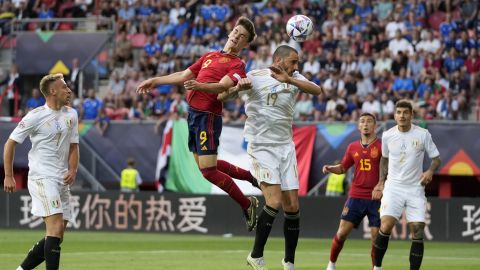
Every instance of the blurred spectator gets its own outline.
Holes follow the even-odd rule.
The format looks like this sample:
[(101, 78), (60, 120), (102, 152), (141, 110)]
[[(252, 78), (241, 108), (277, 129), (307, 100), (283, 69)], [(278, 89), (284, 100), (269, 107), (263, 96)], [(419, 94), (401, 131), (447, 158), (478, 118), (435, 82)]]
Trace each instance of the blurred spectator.
[(374, 67), (374, 71), (375, 77), (378, 77), (385, 70), (390, 71), (390, 70), (392, 66), (392, 60), (389, 56), (389, 54), (387, 50), (382, 50), (380, 53), (380, 57), (377, 59)]
[(372, 94), (374, 91), (374, 86), (370, 78), (369, 77), (365, 77), (359, 72), (355, 74), (357, 75), (356, 82), (357, 91), (356, 93), (358, 97), (362, 100), (364, 100), (365, 99), (367, 95)]
[(432, 33), (433, 32), (429, 31), (425, 34), (425, 38), (421, 38), (423, 39), (416, 45), (416, 48), (417, 52), (422, 50), (426, 52), (432, 53), (436, 53), (441, 47), (440, 41), (438, 39), (434, 38)]
[(424, 61), (422, 57), (417, 53), (412, 53), (410, 56), (407, 67), (407, 76), (412, 77), (414, 80), (415, 84), (418, 84), (419, 81), (421, 76), (421, 72), (423, 68), (424, 64)]
[(327, 120), (335, 120), (339, 121), (342, 120), (342, 112), (345, 110), (346, 106), (346, 102), (342, 98), (338, 98), (337, 94), (334, 91), (331, 95), (331, 97), (328, 101), (326, 105), (326, 116)]
[(79, 86), (80, 78), (79, 80), (80, 67), (80, 63), (78, 58), (74, 58), (72, 61), (72, 68), (71, 66), (69, 77), (68, 75), (67, 80), (72, 86), (71, 90), (78, 95), (79, 93)]
[(135, 169), (135, 161), (132, 157), (127, 160), (127, 166), (126, 168), (122, 170), (121, 175), (120, 186), (120, 190), (123, 192), (134, 192), (138, 191), (138, 187), (143, 181), (138, 170)]
[(407, 77), (405, 68), (401, 68), (399, 74), (399, 75), (394, 81), (392, 88), (394, 94), (396, 98), (396, 99), (411, 98), (413, 97), (414, 93), (414, 83), (412, 79), (413, 78)]
[(363, 102), (361, 110), (365, 113), (370, 113), (374, 115), (378, 120), (381, 110), (382, 110), (380, 102), (373, 97), (375, 96), (371, 93), (369, 94), (368, 94), (364, 102)]
[(295, 119), (301, 121), (308, 121), (313, 119), (313, 112), (314, 108), (313, 107), (313, 103), (311, 97), (306, 93), (300, 93), (298, 99), (298, 100), (295, 106)]
[(469, 78), (470, 86), (470, 93), (474, 93), (478, 83), (478, 77), (480, 70), (480, 59), (477, 52), (477, 49), (473, 48), (470, 50), (470, 54), (469, 56), (465, 62), (465, 66), (467, 75), (467, 78)]
[(458, 115), (458, 111), (459, 107), (458, 103), (456, 99), (452, 98), (451, 92), (447, 91), (444, 94), (442, 99), (438, 102), (436, 110), (439, 116), (444, 119), (454, 120), (457, 119)]
[(381, 96), (380, 110), (379, 115), (379, 120), (386, 120), (393, 119), (394, 109), (394, 104), (393, 102), (389, 97), (387, 93), (383, 93)]
[(37, 88), (33, 88), (32, 91), (32, 96), (27, 100), (26, 105), (27, 112), (28, 112), (36, 108), (44, 105), (46, 101), (44, 97), (40, 94), (40, 92)]
[(318, 60), (316, 59), (314, 54), (309, 52), (307, 61), (304, 64), (303, 68), (302, 73), (306, 73), (309, 72), (312, 74), (317, 74), (320, 70), (320, 64)]
[(410, 42), (404, 38), (403, 39), (401, 30), (397, 30), (395, 33), (395, 38), (391, 40), (388, 47), (391, 54), (391, 55), (396, 56), (400, 50), (406, 54), (406, 55), (414, 53), (413, 52), (413, 48)]
[(2, 95), (6, 95), (6, 99), (8, 103), (8, 108), (9, 116), (15, 116), (15, 109), (19, 104), (20, 99), (23, 92), (21, 88), (22, 83), (20, 75), (17, 69), (17, 65), (13, 63), (10, 67), (10, 71), (7, 77), (1, 82), (0, 81), (0, 86), (4, 84), (6, 88), (2, 89)]
[(81, 115), (81, 119), (88, 120), (94, 120), (98, 117), (100, 110), (102, 107), (102, 102), (100, 99), (96, 98), (95, 90), (93, 89), (89, 89), (87, 93), (87, 98), (83, 101), (83, 105)]
[(407, 30), (406, 29), (404, 22), (402, 21), (401, 20), (400, 14), (395, 14), (394, 17), (394, 21), (390, 21), (386, 26), (385, 32), (387, 37), (387, 38), (392, 39), (396, 37), (397, 30), (398, 32), (399, 30), (401, 35), (403, 33)]
[(457, 52), (455, 48), (451, 48), (448, 57), (444, 60), (443, 65), (445, 74), (451, 75), (454, 71), (459, 70), (464, 66), (464, 60), (459, 56), (457, 56)]
[(382, 25), (386, 25), (386, 22), (390, 20), (392, 16), (393, 6), (392, 1), (390, 0), (381, 0), (379, 1), (378, 1), (374, 9), (374, 14), (375, 14)]
[(94, 124), (97, 129), (102, 136), (104, 136), (110, 125), (110, 121), (111, 121), (110, 117), (106, 114), (106, 112), (105, 108), (101, 108), (98, 116), (95, 120), (95, 122)]

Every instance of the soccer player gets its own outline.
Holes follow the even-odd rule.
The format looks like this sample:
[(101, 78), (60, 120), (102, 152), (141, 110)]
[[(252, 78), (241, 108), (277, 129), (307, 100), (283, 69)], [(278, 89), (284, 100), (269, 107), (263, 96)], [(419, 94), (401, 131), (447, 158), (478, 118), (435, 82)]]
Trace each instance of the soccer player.
[[(223, 92), (236, 85), (239, 80), (245, 77), (245, 66), (239, 56), (240, 52), (252, 42), (256, 35), (253, 23), (245, 17), (240, 17), (237, 21), (235, 26), (228, 36), (228, 40), (222, 51), (206, 53), (196, 62), (185, 70), (168, 75), (149, 79), (141, 83), (137, 88), (137, 93), (147, 93), (156, 86), (166, 84), (183, 84), (188, 91), (186, 98), (189, 105), (188, 121), (189, 131), (189, 148), (194, 153), (195, 159), (204, 177), (209, 181), (222, 189), (242, 207), (246, 218), (247, 228), (250, 232), (256, 226), (256, 209), (259, 201), (254, 197), (247, 198), (236, 185), (232, 178), (249, 181), (256, 186), (256, 181), (250, 172), (242, 169), (222, 160), (217, 160), (217, 150), (222, 127), (222, 102), (217, 99), (218, 94)], [(242, 89), (250, 85), (239, 84)]]
[(374, 115), (369, 113), (361, 113), (358, 123), (358, 129), (361, 135), (361, 139), (350, 144), (348, 146), (341, 163), (336, 165), (325, 165), (323, 168), (323, 173), (344, 174), (353, 164), (355, 167), (354, 176), (348, 199), (345, 204), (341, 216), (341, 220), (337, 232), (332, 241), (330, 256), (330, 260), (326, 270), (332, 270), (336, 269), (336, 262), (346, 240), (353, 228), (357, 228), (366, 215), (369, 221), (369, 225), (371, 229), (372, 241), (371, 256), (373, 265), (373, 253), (374, 249), (373, 244), (380, 226), (380, 218), (379, 214), (380, 204), (380, 199), (372, 200), (372, 192), (379, 180), (379, 166), (381, 155), (381, 142), (377, 137), (375, 132), (376, 128), (376, 119)]
[[(248, 144), (248, 151), (250, 162), (250, 170), (260, 184), (266, 203), (258, 219), (254, 246), (247, 258), (247, 263), (254, 269), (266, 269), (263, 252), (275, 218), (281, 207), (284, 212), (285, 257), (282, 261), (284, 269), (294, 269), (295, 252), (298, 240), (300, 215), (299, 211), (298, 192), (299, 187), (295, 146), (293, 142), (292, 125), (295, 105), (297, 94), (301, 91), (314, 95), (318, 95), (324, 91), (319, 86), (309, 81), (297, 72), (299, 59), (298, 52), (292, 47), (282, 45), (277, 48), (273, 55), (273, 65), (268, 69), (254, 70), (249, 72), (246, 79), (241, 79), (247, 84), (251, 83), (252, 89), (247, 91), (246, 110), (247, 118), (244, 131)], [(239, 87), (224, 94), (234, 96)]]
[(32, 215), (42, 217), (46, 225), (46, 235), (39, 240), (31, 249), (17, 270), (32, 270), (45, 260), (47, 270), (55, 270), (59, 268), (61, 244), (66, 226), (72, 215), (70, 204), (70, 186), (74, 183), (77, 171), (79, 159), (79, 150), (78, 117), (76, 111), (66, 105), (70, 102), (71, 92), (64, 80), (63, 75), (58, 74), (44, 76), (40, 82), (40, 90), (46, 99), (46, 104), (31, 111), (24, 117), (11, 134), (4, 147), (4, 168), (5, 172), (4, 189), (8, 193), (16, 191), (16, 184), (13, 175), (13, 165), (15, 146), (22, 143), (28, 135), (33, 146), (28, 155), (29, 162), (28, 189), (32, 199)]
[[(382, 140), (382, 157), (380, 163), (380, 176), (379, 183), (374, 189), (372, 198), (380, 198), (383, 190), (380, 212), (381, 220), (380, 230), (375, 241), (374, 262), (374, 270), (382, 270), (382, 261), (388, 246), (389, 238), (393, 228), (405, 209), (406, 217), (412, 237), (412, 241), (409, 258), (411, 270), (416, 270), (420, 269), (424, 251), (424, 245), (423, 241), (424, 235), (425, 217), (427, 200), (426, 200), (424, 187), (432, 181), (433, 174), (439, 167), (441, 163), (438, 150), (432, 139), (431, 135), (427, 130), (412, 124), (413, 113), (412, 104), (406, 100), (400, 100), (396, 103), (394, 117), (397, 125), (383, 133)], [(425, 151), (431, 160), (430, 168), (422, 173), (422, 168)]]

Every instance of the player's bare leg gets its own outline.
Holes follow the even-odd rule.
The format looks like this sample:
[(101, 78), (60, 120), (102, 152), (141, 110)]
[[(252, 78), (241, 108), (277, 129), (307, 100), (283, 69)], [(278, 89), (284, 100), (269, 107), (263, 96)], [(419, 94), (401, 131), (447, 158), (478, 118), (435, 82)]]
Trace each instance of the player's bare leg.
[(351, 222), (346, 220), (341, 219), (340, 222), (339, 227), (332, 241), (331, 247), (329, 264), (327, 266), (327, 270), (332, 270), (336, 269), (336, 262), (346, 240), (353, 229), (355, 225)]
[(263, 258), (264, 247), (266, 243), (270, 233), (274, 221), (277, 214), (279, 210), (282, 205), (282, 192), (279, 184), (274, 185), (265, 183), (261, 183), (261, 187), (266, 203), (263, 209), (259, 215), (255, 238), (254, 246), (251, 252), (247, 258), (247, 263), (254, 269), (265, 269), (265, 262)]
[(284, 211), (285, 218), (284, 223), (285, 252), (284, 260), (282, 260), (282, 264), (285, 270), (294, 270), (295, 253), (298, 241), (300, 226), (300, 215), (299, 211), (298, 190), (290, 190), (282, 192), (282, 207)]
[(408, 224), (410, 230), (412, 234), (412, 242), (409, 256), (410, 266), (410, 270), (416, 270), (420, 269), (423, 257), (424, 249), (424, 241), (423, 243), (424, 235), (424, 231), (425, 223), (421, 222), (413, 222)]
[(198, 154), (194, 153), (193, 153), (195, 161), (197, 165), (197, 167), (198, 165), (200, 169), (199, 158)]
[(379, 232), (375, 240), (374, 263), (374, 270), (381, 270), (382, 261), (388, 247), (389, 238), (392, 230), (398, 220), (395, 217), (386, 215), (381, 218), (381, 224)]
[(252, 196), (248, 198), (245, 196), (230, 176), (222, 172), (217, 169), (217, 155), (198, 155), (198, 164), (203, 176), (209, 181), (220, 188), (224, 191), (233, 199), (240, 205), (243, 210), (246, 220), (247, 228), (250, 232), (255, 228), (257, 220), (256, 211), (258, 204), (258, 200)]

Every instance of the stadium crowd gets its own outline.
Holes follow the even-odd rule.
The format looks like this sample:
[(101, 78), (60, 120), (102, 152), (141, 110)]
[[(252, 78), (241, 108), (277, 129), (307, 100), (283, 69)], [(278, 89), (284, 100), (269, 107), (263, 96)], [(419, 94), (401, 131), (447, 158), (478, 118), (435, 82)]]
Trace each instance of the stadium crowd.
[[(300, 93), (296, 107), (296, 119), (302, 121), (356, 121), (362, 112), (369, 112), (381, 119), (392, 119), (395, 100), (408, 97), (414, 101), (417, 117), (423, 119), (467, 119), (475, 103), (479, 106), (478, 81), (480, 66), (480, 20), (479, 3), (475, 0), (373, 0), (259, 1), (255, 2), (218, 0), (213, 1), (123, 0), (106, 1), (82, 0), (14, 0), (3, 1), (0, 16), (1, 25), (13, 18), (37, 17), (42, 18), (91, 16), (96, 14), (116, 20), (116, 45), (107, 65), (109, 77), (108, 92), (102, 100), (96, 97), (96, 90), (87, 88), (86, 96), (76, 98), (74, 104), (83, 119), (95, 119), (104, 121), (123, 119), (163, 119), (171, 110), (184, 112), (187, 106), (183, 98), (183, 89), (176, 86), (161, 86), (151, 95), (143, 96), (134, 94), (136, 87), (143, 79), (183, 70), (205, 52), (221, 49), (234, 22), (241, 14), (254, 20), (258, 37), (242, 55), (247, 71), (267, 67), (272, 63), (272, 53), (279, 44), (287, 44), (301, 51), (300, 72), (325, 88), (327, 94), (315, 97)], [(290, 39), (285, 30), (285, 23), (292, 14), (305, 14), (315, 22), (314, 33), (306, 42), (298, 43)], [(245, 121), (245, 109), (242, 97), (224, 104), (224, 122)], [(24, 99), (24, 104), (33, 107), (41, 103)], [(64, 25), (55, 25), (60, 29), (69, 29)], [(38, 99), (38, 92), (32, 97)]]

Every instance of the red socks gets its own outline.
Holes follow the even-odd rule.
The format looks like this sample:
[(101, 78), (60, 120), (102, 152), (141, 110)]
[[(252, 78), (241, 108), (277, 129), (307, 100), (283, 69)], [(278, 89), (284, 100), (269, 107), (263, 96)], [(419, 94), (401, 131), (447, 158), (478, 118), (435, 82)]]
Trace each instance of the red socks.
[(250, 205), (250, 200), (246, 197), (244, 195), (238, 187), (230, 176), (222, 172), (215, 167), (212, 167), (201, 169), (202, 175), (209, 181), (223, 190), (243, 208), (241, 209), (247, 209)]
[(336, 262), (340, 252), (341, 252), (342, 249), (344, 244), (344, 241), (339, 240), (337, 236), (336, 234), (332, 241), (330, 256), (330, 261), (334, 263)]
[(218, 170), (228, 175), (233, 178), (241, 180), (245, 180), (249, 182), (251, 182), (255, 181), (254, 178), (250, 172), (234, 165), (226, 161), (222, 160), (217, 160), (217, 166)]

